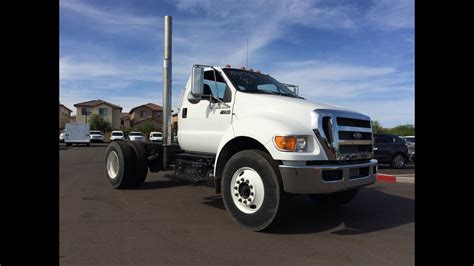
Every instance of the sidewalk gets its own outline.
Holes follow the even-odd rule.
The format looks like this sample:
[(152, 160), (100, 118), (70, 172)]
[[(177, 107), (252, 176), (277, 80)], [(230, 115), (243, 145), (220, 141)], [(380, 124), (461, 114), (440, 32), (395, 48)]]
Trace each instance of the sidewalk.
[(393, 175), (381, 174), (377, 174), (377, 181), (387, 182), (406, 183), (410, 183), (414, 184), (415, 182), (415, 175), (413, 174), (405, 174)]

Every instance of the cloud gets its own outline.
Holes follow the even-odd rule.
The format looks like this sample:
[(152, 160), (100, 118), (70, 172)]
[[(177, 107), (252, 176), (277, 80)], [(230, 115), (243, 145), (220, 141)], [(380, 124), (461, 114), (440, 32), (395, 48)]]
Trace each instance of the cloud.
[[(413, 92), (413, 72), (403, 71), (389, 63), (374, 65), (367, 62), (343, 62), (339, 60), (330, 61), (312, 56), (289, 62), (274, 62), (275, 58), (270, 56), (273, 51), (266, 48), (275, 43), (297, 28), (304, 28), (313, 34), (328, 31), (350, 35), (365, 27), (386, 30), (413, 28), (410, 1), (378, 1), (368, 10), (357, 7), (355, 2), (294, 0), (282, 1), (259, 0), (247, 1), (176, 0), (175, 4), (178, 11), (173, 23), (173, 108), (177, 107), (179, 95), (190, 73), (192, 64), (224, 65), (229, 63), (235, 66), (245, 65), (247, 36), (249, 40), (249, 54), (251, 66), (265, 65), (265, 71), (281, 81), (300, 85), (301, 93), (310, 100), (332, 103), (360, 110), (359, 105), (371, 113), (378, 114), (375, 108), (383, 107), (385, 103), (394, 107), (398, 104), (404, 108), (410, 108), (409, 102), (399, 99)], [(82, 1), (61, 0), (61, 48), (60, 65), (61, 101), (71, 107), (74, 103), (95, 99), (102, 99), (123, 106), (125, 110), (149, 102), (161, 103), (162, 79), (162, 55), (163, 17), (158, 15), (146, 15), (112, 6), (86, 4)], [(72, 20), (92, 32), (80, 33), (72, 32), (67, 26)], [(404, 111), (399, 114), (411, 120), (411, 112)], [(383, 117), (395, 121), (388, 111)], [(334, 51), (329, 49), (328, 54)]]
[(60, 57), (60, 81), (83, 80), (91, 80), (101, 78), (112, 78), (118, 80), (141, 81), (156, 81), (161, 80), (161, 75), (162, 71), (160, 63), (149, 64), (142, 61), (122, 60), (114, 60), (110, 58), (108, 62), (104, 61), (98, 61), (91, 59), (76, 59), (69, 57)]
[(366, 19), (370, 22), (374, 23), (374, 27), (382, 29), (390, 30), (399, 29), (414, 29), (414, 0), (377, 0), (371, 9), (367, 12)]
[(327, 63), (316, 61), (304, 61), (302, 62), (297, 62), (279, 63), (275, 68), (271, 70), (272, 75), (281, 82), (296, 84), (300, 86), (300, 90), (303, 96), (315, 99), (319, 97), (340, 97), (345, 98), (358, 96), (362, 94), (379, 93), (385, 93), (393, 91), (396, 86), (400, 87), (400, 74), (393, 67), (373, 67), (361, 65)]
[(118, 31), (131, 30), (150, 28), (153, 30), (157, 30), (160, 28), (161, 22), (157, 17), (150, 17), (132, 14), (128, 11), (120, 10), (115, 7), (111, 9), (100, 8), (87, 4), (82, 1), (74, 0), (60, 0), (60, 7), (62, 11), (71, 11), (93, 20), (96, 24), (103, 25), (107, 25), (107, 27), (100, 27), (103, 29)]

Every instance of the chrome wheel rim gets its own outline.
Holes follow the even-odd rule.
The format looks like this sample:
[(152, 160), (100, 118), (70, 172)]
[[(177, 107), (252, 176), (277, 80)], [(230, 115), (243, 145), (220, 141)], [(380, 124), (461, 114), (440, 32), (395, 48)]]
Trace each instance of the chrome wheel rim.
[(395, 159), (395, 165), (398, 167), (403, 167), (404, 163), (404, 160), (402, 156), (397, 156)]
[(232, 177), (230, 184), (230, 192), (232, 196), (233, 201), (236, 207), (241, 211), (245, 213), (250, 214), (254, 213), (258, 211), (262, 205), (264, 200), (264, 187), (263, 182), (259, 174), (253, 169), (249, 167), (242, 167), (237, 170)]
[(107, 170), (108, 174), (111, 179), (115, 179), (117, 177), (118, 173), (119, 165), (119, 161), (117, 153), (115, 151), (111, 151), (107, 157)]

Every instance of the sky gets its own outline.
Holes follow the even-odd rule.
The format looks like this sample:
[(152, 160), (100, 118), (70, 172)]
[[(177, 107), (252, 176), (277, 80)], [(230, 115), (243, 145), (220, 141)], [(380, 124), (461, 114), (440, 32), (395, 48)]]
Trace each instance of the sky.
[(378, 120), (385, 128), (403, 124), (414, 124), (414, 0), (322, 0), (244, 0), (240, 1), (228, 0), (60, 0), (60, 102), (75, 112), (74, 103), (97, 99), (101, 99), (123, 107), (123, 112), (129, 112), (133, 107), (151, 102), (162, 105), (163, 27), (165, 14), (173, 17), (172, 86), (172, 105), (175, 110), (182, 90), (194, 64), (246, 66), (248, 48), (248, 66), (270, 75), (281, 82), (299, 85), (300, 95), (311, 101), (346, 107), (370, 116), (374, 120)]

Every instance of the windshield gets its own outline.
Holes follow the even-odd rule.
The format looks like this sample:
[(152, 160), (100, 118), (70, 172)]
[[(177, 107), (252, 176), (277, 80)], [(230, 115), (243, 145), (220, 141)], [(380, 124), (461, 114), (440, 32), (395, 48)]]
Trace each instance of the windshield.
[(415, 142), (415, 138), (413, 137), (408, 137), (404, 139), (408, 142), (416, 143)]
[(99, 131), (90, 131), (90, 134), (103, 134)]
[(154, 133), (153, 132), (152, 137), (160, 137), (163, 135), (159, 133)]
[(137, 132), (134, 132), (130, 133), (130, 136), (142, 136), (142, 133)]
[(282, 84), (270, 76), (254, 72), (244, 70), (224, 68), (223, 70), (224, 72), (233, 84), (239, 91), (251, 93), (263, 93), (297, 97), (294, 93)]
[(116, 132), (112, 133), (112, 136), (123, 136), (123, 133), (119, 132)]

